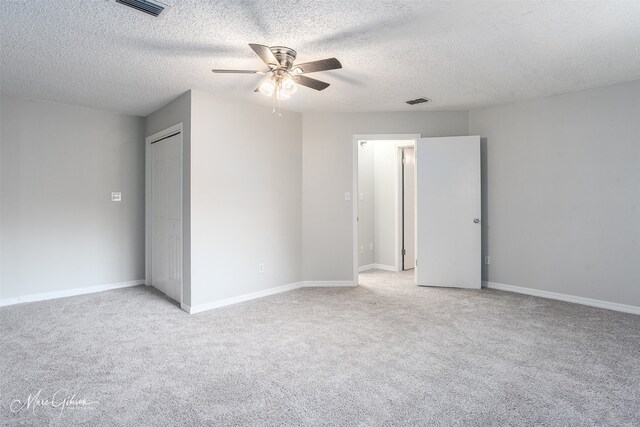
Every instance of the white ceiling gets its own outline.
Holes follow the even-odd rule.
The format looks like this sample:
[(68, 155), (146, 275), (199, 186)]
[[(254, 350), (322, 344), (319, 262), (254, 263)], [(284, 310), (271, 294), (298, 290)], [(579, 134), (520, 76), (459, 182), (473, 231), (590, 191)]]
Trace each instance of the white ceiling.
[[(640, 1), (464, 1), (335, 0), (307, 1), (170, 0), (174, 5), (163, 18), (154, 18), (108, 0), (0, 0), (1, 39), (0, 66), (2, 92), (21, 96), (145, 116), (190, 88), (271, 105), (269, 99), (253, 92), (260, 78), (253, 75), (213, 75), (210, 68), (263, 68), (262, 64), (247, 44), (285, 45), (297, 49), (299, 62), (335, 56), (342, 62), (344, 69), (311, 75), (332, 84), (323, 93), (302, 87), (282, 108), (298, 111), (371, 111), (466, 110), (640, 79)], [(434, 102), (410, 107), (404, 101), (423, 96)]]

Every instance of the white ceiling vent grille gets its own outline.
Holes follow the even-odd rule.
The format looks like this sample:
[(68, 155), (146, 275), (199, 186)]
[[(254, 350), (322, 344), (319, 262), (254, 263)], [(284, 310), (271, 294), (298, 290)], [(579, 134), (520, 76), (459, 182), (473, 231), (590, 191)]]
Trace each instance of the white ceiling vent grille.
[(153, 2), (145, 0), (114, 0), (118, 3), (127, 6), (155, 17), (159, 17), (167, 8), (167, 5), (163, 4), (159, 2)]

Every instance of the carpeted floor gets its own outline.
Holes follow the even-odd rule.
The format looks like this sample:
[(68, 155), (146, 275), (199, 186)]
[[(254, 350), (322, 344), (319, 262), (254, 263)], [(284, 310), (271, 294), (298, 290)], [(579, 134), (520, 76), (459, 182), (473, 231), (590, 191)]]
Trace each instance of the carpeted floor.
[[(640, 316), (492, 290), (472, 291), (413, 287), (410, 275), (374, 271), (362, 275), (360, 287), (301, 289), (195, 315), (184, 313), (161, 295), (144, 286), (56, 300), (0, 308), (1, 336), (0, 425), (113, 426), (234, 425), (445, 425), (551, 425), (640, 425)], [(29, 395), (35, 396), (40, 389), (39, 405), (27, 405)], [(47, 401), (57, 392), (54, 407)], [(94, 403), (82, 407), (81, 398)]]

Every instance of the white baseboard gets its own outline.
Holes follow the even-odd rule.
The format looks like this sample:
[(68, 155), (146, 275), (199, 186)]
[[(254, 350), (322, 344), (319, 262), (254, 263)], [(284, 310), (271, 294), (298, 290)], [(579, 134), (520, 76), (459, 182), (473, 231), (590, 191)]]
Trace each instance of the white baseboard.
[(136, 286), (145, 284), (145, 280), (135, 280), (133, 281), (121, 282), (117, 283), (101, 285), (57, 291), (42, 293), (25, 295), (17, 297), (0, 299), (0, 306), (5, 306), (23, 303), (41, 301), (60, 298), (106, 291), (116, 289)]
[(276, 294), (300, 288), (302, 283), (298, 282), (277, 287), (271, 288), (234, 297), (194, 306), (189, 306), (183, 303), (181, 308), (191, 314), (198, 313), (239, 303)]
[(303, 281), (301, 287), (354, 287), (358, 285), (352, 281)]
[(397, 272), (398, 272), (398, 269), (394, 266), (387, 265), (381, 264), (375, 264), (375, 268), (388, 271)]
[(387, 265), (375, 263), (371, 264), (370, 264), (360, 267), (359, 268), (359, 272), (363, 272), (368, 271), (373, 269), (377, 269), (389, 271), (396, 272), (398, 271), (396, 267), (394, 266)]
[(371, 270), (376, 268), (376, 264), (369, 264), (359, 267), (358, 270), (359, 272), (363, 272)]
[(534, 296), (551, 299), (574, 303), (606, 309), (622, 312), (640, 315), (640, 307), (611, 302), (600, 300), (576, 296), (541, 290), (499, 283), (482, 281), (483, 287), (505, 291), (512, 292)]
[[(199, 305), (193, 307), (183, 303), (180, 305), (182, 310), (192, 314), (239, 303), (288, 291), (305, 287), (349, 287), (358, 286), (352, 281), (303, 281), (268, 289), (213, 302)], [(0, 306), (5, 306), (29, 302), (41, 301), (59, 298), (79, 295), (99, 292), (116, 289), (141, 285), (145, 284), (146, 280), (136, 280), (132, 281), (88, 287), (36, 294), (25, 295), (20, 297), (0, 299)]]
[(303, 281), (251, 293), (203, 304), (193, 306), (189, 306), (185, 304), (181, 304), (181, 308), (188, 313), (194, 314), (239, 303), (297, 289), (311, 287), (352, 287), (356, 286), (353, 281)]

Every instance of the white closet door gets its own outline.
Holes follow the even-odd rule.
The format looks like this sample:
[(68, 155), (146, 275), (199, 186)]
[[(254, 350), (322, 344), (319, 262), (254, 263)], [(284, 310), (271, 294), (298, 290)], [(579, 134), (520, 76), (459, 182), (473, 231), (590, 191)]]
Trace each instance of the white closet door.
[(176, 301), (181, 302), (182, 296), (182, 193), (181, 185), (182, 179), (182, 139), (180, 133), (154, 143), (150, 145), (151, 167), (151, 285)]
[(416, 182), (416, 224), (417, 232), (416, 259), (416, 281), (417, 285), (474, 288), (481, 288), (481, 216), (480, 136), (466, 136), (462, 137), (425, 138), (417, 139), (415, 154)]

